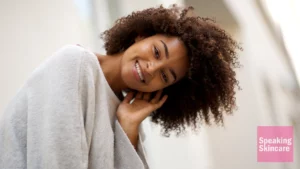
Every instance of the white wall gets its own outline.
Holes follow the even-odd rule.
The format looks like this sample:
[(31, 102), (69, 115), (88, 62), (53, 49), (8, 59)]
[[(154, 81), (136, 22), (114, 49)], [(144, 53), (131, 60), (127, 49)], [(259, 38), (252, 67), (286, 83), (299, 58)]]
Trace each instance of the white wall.
[[(209, 150), (212, 154), (213, 162), (212, 168), (217, 169), (254, 169), (279, 169), (288, 168), (295, 169), (300, 167), (298, 161), (299, 157), (296, 153), (294, 163), (258, 163), (257, 160), (256, 136), (257, 132), (257, 126), (262, 125), (292, 125), (290, 117), (295, 111), (295, 98), (291, 97), (296, 84), (288, 65), (285, 61), (285, 54), (272, 35), (257, 7), (255, 1), (249, 0), (235, 1), (237, 0), (224, 0), (238, 21), (239, 31), (229, 30), (241, 42), (244, 49), (240, 56), (243, 67), (238, 73), (238, 77), (240, 81), (240, 86), (244, 89), (237, 93), (237, 102), (239, 107), (238, 111), (234, 113), (234, 116), (226, 118), (224, 129), (215, 127), (208, 130), (209, 142)], [(295, 140), (295, 144), (299, 144), (299, 140)]]
[(36, 67), (56, 50), (66, 44), (75, 44), (79, 43), (88, 46), (93, 46), (93, 41), (90, 37), (90, 29), (87, 18), (85, 16), (83, 11), (80, 13), (73, 0), (50, 0), (28, 0), (24, 1), (14, 0), (0, 0), (0, 68), (1, 85), (0, 90), (0, 113), (3, 111), (9, 101), (21, 86), (32, 71)]

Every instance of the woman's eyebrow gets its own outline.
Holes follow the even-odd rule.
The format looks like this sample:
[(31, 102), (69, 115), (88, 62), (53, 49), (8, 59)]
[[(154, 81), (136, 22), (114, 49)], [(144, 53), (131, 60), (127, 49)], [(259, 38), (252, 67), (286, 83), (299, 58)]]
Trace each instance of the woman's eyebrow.
[(161, 40), (160, 40), (162, 43), (164, 47), (165, 51), (165, 55), (167, 58), (168, 59), (169, 58), (169, 54), (167, 45)]

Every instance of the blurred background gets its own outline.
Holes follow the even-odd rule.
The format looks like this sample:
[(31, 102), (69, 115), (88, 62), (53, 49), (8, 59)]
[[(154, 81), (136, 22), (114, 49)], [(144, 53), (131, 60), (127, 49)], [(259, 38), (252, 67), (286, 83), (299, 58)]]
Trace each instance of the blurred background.
[[(243, 67), (237, 70), (238, 79), (243, 90), (237, 92), (238, 109), (233, 116), (227, 116), (225, 120), (225, 127), (203, 126), (197, 135), (187, 131), (186, 135), (179, 137), (172, 136), (168, 138), (160, 136), (160, 127), (150, 123), (148, 119), (143, 122), (146, 136), (145, 144), (148, 158), (151, 169), (300, 169), (300, 92), (299, 88), (300, 76), (300, 49), (299, 45), (300, 35), (300, 0), (148, 0), (38, 0), (0, 0), (0, 86), (0, 113), (23, 84), (33, 70), (55, 51), (66, 44), (80, 44), (94, 51), (104, 54), (103, 43), (99, 37), (100, 33), (112, 26), (115, 20), (121, 16), (125, 16), (134, 11), (156, 6), (162, 4), (167, 7), (171, 4), (176, 3), (182, 5), (192, 5), (200, 16), (213, 18), (235, 38), (239, 41), (244, 49), (240, 54), (240, 60)], [(265, 126), (269, 125), (294, 126), (294, 163), (258, 163), (256, 143), (257, 129), (260, 125)]]

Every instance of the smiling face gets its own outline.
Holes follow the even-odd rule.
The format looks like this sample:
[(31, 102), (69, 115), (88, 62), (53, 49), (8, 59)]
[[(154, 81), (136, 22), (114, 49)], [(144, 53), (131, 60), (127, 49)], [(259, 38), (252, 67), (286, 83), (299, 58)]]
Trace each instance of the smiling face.
[(153, 92), (162, 89), (175, 83), (181, 79), (186, 75), (189, 66), (187, 52), (183, 42), (176, 37), (167, 36), (163, 35), (155, 35), (144, 39), (140, 38), (137, 38), (135, 43), (128, 48), (124, 53), (121, 64), (121, 76), (122, 80), (128, 88), (139, 91), (144, 92)]

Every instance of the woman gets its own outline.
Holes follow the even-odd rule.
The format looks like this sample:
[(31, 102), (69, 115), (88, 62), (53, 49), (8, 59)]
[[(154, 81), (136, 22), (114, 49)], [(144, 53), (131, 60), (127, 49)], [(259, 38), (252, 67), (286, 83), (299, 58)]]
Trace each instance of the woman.
[[(148, 167), (145, 155), (139, 145), (139, 136), (138, 131), (139, 125), (148, 115), (152, 116), (152, 122), (162, 125), (165, 134), (175, 130), (178, 134), (184, 131), (186, 125), (191, 126), (195, 129), (202, 120), (209, 125), (212, 119), (218, 124), (223, 124), (223, 113), (231, 113), (235, 105), (235, 87), (239, 85), (233, 69), (239, 65), (235, 50), (240, 49), (236, 42), (210, 19), (193, 16), (191, 7), (183, 9), (174, 6), (167, 9), (162, 7), (143, 10), (119, 19), (113, 27), (103, 33), (102, 37), (105, 43), (106, 55), (95, 54), (81, 47), (72, 45), (67, 46), (54, 53), (47, 61), (37, 68), (8, 106), (0, 123), (0, 168), (122, 168), (139, 169)], [(129, 93), (123, 98), (122, 91)]]

